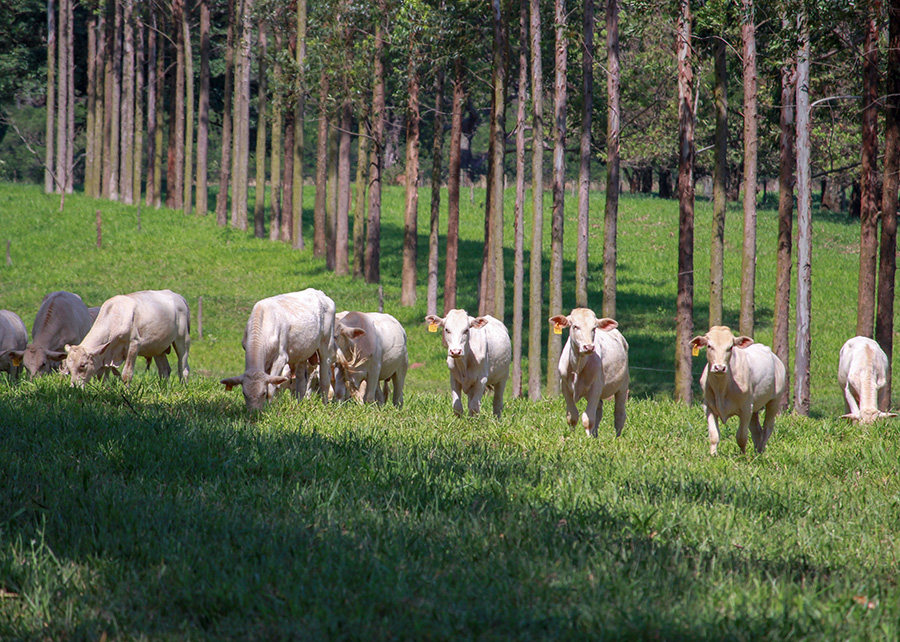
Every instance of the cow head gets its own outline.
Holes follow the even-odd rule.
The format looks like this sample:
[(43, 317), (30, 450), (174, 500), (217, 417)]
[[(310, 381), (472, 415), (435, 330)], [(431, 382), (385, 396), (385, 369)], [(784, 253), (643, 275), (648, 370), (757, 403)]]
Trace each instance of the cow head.
[(289, 381), (289, 377), (272, 375), (260, 370), (246, 372), (241, 375), (220, 380), (228, 392), (237, 386), (241, 386), (247, 408), (251, 410), (262, 410), (273, 397), (277, 387)]
[(753, 344), (753, 340), (746, 336), (735, 337), (730, 329), (725, 326), (713, 326), (706, 335), (694, 337), (689, 344), (695, 349), (706, 348), (709, 375), (723, 375), (729, 371), (733, 348), (746, 348)]
[(616, 328), (618, 324), (615, 320), (608, 318), (602, 318), (598, 319), (592, 310), (584, 308), (573, 309), (569, 316), (557, 315), (550, 318), (549, 322), (556, 327), (569, 327), (569, 341), (573, 350), (578, 356), (594, 353), (596, 349), (595, 333), (599, 331), (608, 332)]
[(14, 365), (24, 365), (29, 374), (33, 377), (48, 373), (57, 368), (59, 364), (67, 358), (67, 353), (63, 351), (48, 351), (38, 346), (30, 345), (24, 350), (16, 350), (9, 352)]
[(471, 318), (465, 310), (453, 309), (448, 312), (446, 317), (442, 318), (435, 315), (429, 315), (424, 319), (427, 323), (436, 325), (442, 329), (442, 343), (448, 349), (448, 358), (457, 359), (467, 355), (470, 329), (483, 327), (489, 322), (486, 317)]
[(104, 363), (106, 349), (110, 346), (108, 342), (95, 351), (89, 351), (80, 345), (74, 346), (66, 344), (65, 349), (66, 354), (65, 367), (69, 374), (71, 385), (82, 387), (93, 377), (113, 364)]

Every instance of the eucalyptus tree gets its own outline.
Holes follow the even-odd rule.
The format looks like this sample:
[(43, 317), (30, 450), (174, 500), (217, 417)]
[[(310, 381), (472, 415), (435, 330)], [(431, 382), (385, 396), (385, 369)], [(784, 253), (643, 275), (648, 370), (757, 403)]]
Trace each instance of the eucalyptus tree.
[(812, 239), (811, 195), (810, 94), (810, 31), (807, 12), (802, 3), (797, 15), (798, 44), (797, 55), (796, 98), (797, 221), (798, 225), (797, 258), (797, 289), (796, 306), (794, 380), (794, 409), (799, 414), (808, 415), (810, 400), (810, 368), (811, 336), (810, 332), (811, 306), (811, 261)]
[(199, 0), (200, 20), (199, 26), (200, 58), (200, 67), (198, 109), (197, 156), (196, 181), (196, 206), (198, 214), (206, 215), (208, 210), (208, 168), (209, 134), (210, 84), (210, 32), (211, 24), (209, 0)]
[(302, 223), (303, 179), (303, 163), (304, 137), (303, 126), (305, 111), (305, 101), (306, 79), (305, 68), (307, 64), (307, 0), (296, 0), (296, 59), (297, 79), (296, 83), (297, 91), (292, 120), (297, 125), (292, 128), (291, 151), (292, 156), (291, 169), (292, 197), (291, 236), (293, 249), (304, 250), (304, 241)]
[[(45, 194), (55, 191), (55, 181), (53, 165), (54, 130), (56, 111), (56, 89), (57, 21), (55, 0), (47, 0), (47, 69), (46, 102), (45, 147), (44, 172), (44, 184)], [(92, 24), (96, 19), (92, 11), (89, 29), (89, 79), (93, 82), (93, 66), (96, 60), (96, 31)], [(88, 161), (93, 162), (92, 135), (93, 131), (91, 126), (88, 137), (89, 143)], [(89, 119), (93, 118), (93, 111), (89, 109)], [(89, 92), (89, 101), (93, 96), (93, 92)]]
[(187, 2), (182, 13), (182, 20), (181, 24), (183, 33), (182, 37), (184, 46), (185, 102), (184, 109), (185, 113), (183, 199), (183, 211), (186, 215), (191, 213), (193, 208), (193, 187), (194, 173), (193, 162), (194, 134), (195, 126), (194, 121), (195, 109), (194, 105), (195, 87), (193, 56), (190, 22), (191, 10), (191, 2)]
[(218, 190), (216, 208), (217, 225), (224, 226), (227, 221), (228, 188), (230, 183), (232, 148), (233, 116), (234, 60), (234, 45), (236, 14), (235, 3), (240, 0), (227, 0), (227, 20), (226, 45), (224, 59), (225, 66), (224, 75), (224, 93), (222, 115), (222, 128), (220, 140), (220, 156)]
[(756, 37), (756, 7), (755, 0), (742, 0), (741, 23), (743, 95), (743, 147), (744, 153), (743, 172), (744, 176), (743, 191), (743, 209), (744, 217), (742, 255), (741, 303), (740, 312), (740, 334), (752, 337), (754, 330), (755, 302), (757, 217), (757, 169), (758, 147), (757, 72)]
[[(593, 80), (594, 50), (593, 43), (594, 21), (594, 0), (583, 0), (582, 83), (582, 116), (580, 146), (578, 221), (575, 284), (575, 302), (577, 307), (588, 307), (588, 266), (590, 194), (591, 127), (593, 107)], [(607, 0), (615, 5), (614, 0)]]
[(604, 213), (604, 243), (603, 266), (604, 277), (603, 294), (603, 316), (613, 319), (616, 315), (617, 281), (617, 230), (620, 181), (621, 82), (620, 73), (619, 9), (619, 0), (607, 0), (606, 11), (607, 46), (607, 135), (606, 142), (607, 164), (606, 197)]
[(542, 329), (545, 325), (542, 300), (543, 208), (543, 73), (541, 49), (542, 35), (540, 0), (529, 0), (529, 24), (533, 114), (532, 121), (532, 229), (530, 265), (529, 316), (529, 376), (528, 387), (530, 400), (539, 399), (541, 394), (541, 345)]
[(861, 157), (860, 180), (861, 187), (860, 210), (860, 239), (856, 335), (874, 337), (873, 330), (875, 311), (878, 212), (879, 206), (877, 199), (879, 189), (877, 171), (878, 141), (877, 126), (878, 102), (878, 42), (879, 38), (878, 27), (879, 17), (876, 13), (881, 3), (867, 3), (865, 10), (862, 61), (861, 146)]

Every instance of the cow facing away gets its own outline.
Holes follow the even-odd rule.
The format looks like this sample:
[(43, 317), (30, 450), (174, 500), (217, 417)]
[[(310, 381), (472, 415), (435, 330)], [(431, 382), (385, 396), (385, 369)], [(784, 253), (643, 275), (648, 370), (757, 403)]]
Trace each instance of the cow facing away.
[(10, 355), (11, 352), (24, 350), (28, 342), (26, 326), (20, 317), (12, 311), (6, 310), (0, 310), (0, 372), (7, 372), (13, 378), (17, 378), (21, 368)]
[(107, 369), (119, 375), (116, 365), (124, 362), (120, 376), (125, 383), (131, 382), (137, 357), (153, 358), (161, 378), (169, 378), (170, 367), (166, 356), (174, 346), (177, 359), (177, 373), (180, 379), (186, 379), (189, 375), (188, 355), (190, 344), (189, 330), (190, 312), (184, 297), (169, 290), (147, 290), (112, 297), (103, 303), (96, 320), (88, 333), (79, 345), (66, 345), (66, 366), (73, 385), (82, 386), (94, 376)]
[(896, 414), (887, 412), (890, 403), (886, 386), (889, 366), (887, 356), (876, 341), (861, 335), (848, 340), (841, 348), (839, 359), (838, 380), (844, 394), (847, 413), (842, 417), (865, 424), (881, 418), (896, 417)]
[[(706, 335), (694, 337), (689, 344), (695, 349), (706, 348), (707, 364), (701, 375), (700, 384), (703, 391), (711, 454), (716, 455), (719, 439), (718, 420), (724, 421), (733, 416), (738, 416), (740, 422), (736, 437), (741, 453), (745, 452), (749, 431), (758, 454), (763, 452), (774, 428), (774, 423), (786, 386), (786, 370), (784, 364), (768, 347), (753, 342), (751, 338), (744, 336), (735, 337), (730, 329), (724, 326), (713, 326)], [(760, 425), (759, 414), (764, 407), (766, 411), (764, 425)]]
[[(403, 388), (408, 368), (407, 335), (399, 321), (391, 315), (382, 313), (351, 312), (340, 314), (334, 329), (334, 337), (337, 348), (335, 356), (335, 378), (340, 377), (344, 391), (339, 397), (351, 397), (361, 403), (384, 402), (388, 394), (389, 384), (393, 385), (393, 404), (401, 407), (403, 400)], [(379, 383), (384, 381), (382, 395), (378, 394)]]
[[(273, 397), (278, 388), (294, 379), (294, 395), (298, 398), (306, 387), (306, 370), (311, 358), (316, 353), (320, 372), (330, 373), (333, 356), (333, 333), (335, 313), (335, 303), (321, 291), (309, 288), (300, 292), (277, 295), (257, 302), (252, 309), (243, 336), (242, 345), (245, 351), (245, 371), (241, 375), (220, 380), (227, 390), (240, 385), (247, 407), (252, 410), (262, 410)], [(324, 377), (319, 386), (323, 402), (327, 402), (331, 387), (328, 377)]]
[(614, 423), (617, 437), (621, 435), (626, 417), (626, 402), (629, 388), (628, 345), (625, 339), (617, 329), (618, 324), (615, 320), (607, 318), (598, 319), (592, 310), (584, 308), (576, 308), (568, 316), (558, 315), (550, 318), (549, 322), (558, 328), (569, 327), (569, 337), (562, 351), (558, 366), (562, 392), (566, 402), (568, 424), (574, 426), (579, 419), (577, 401), (587, 399), (585, 410), (580, 416), (582, 425), (588, 436), (597, 437), (597, 427), (602, 417), (603, 399), (615, 398)]
[(64, 291), (56, 291), (45, 296), (42, 302), (34, 322), (32, 332), (32, 342), (23, 350), (10, 353), (14, 360), (22, 363), (32, 377), (43, 375), (59, 368), (61, 362), (65, 361), (67, 356), (65, 349), (66, 344), (78, 345), (92, 328), (93, 320), (87, 306), (77, 294)]
[(493, 413), (499, 420), (503, 407), (503, 394), (508, 378), (512, 351), (508, 331), (503, 323), (491, 316), (471, 317), (465, 310), (453, 309), (443, 318), (430, 314), (425, 319), (430, 325), (442, 329), (443, 344), (447, 349), (447, 362), (450, 374), (452, 405), (454, 412), (461, 416), (463, 412), (461, 393), (467, 394), (469, 415), (473, 416), (479, 413), (482, 397), (486, 388), (493, 389)]

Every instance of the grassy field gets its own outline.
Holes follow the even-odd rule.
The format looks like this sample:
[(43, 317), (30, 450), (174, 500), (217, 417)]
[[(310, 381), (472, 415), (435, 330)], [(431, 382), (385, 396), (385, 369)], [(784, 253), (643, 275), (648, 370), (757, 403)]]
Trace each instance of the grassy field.
[[(858, 227), (835, 216), (816, 216), (813, 265), (813, 418), (780, 417), (766, 454), (741, 456), (734, 441), (734, 419), (725, 428), (717, 459), (709, 457), (702, 410), (672, 403), (677, 203), (624, 195), (620, 206), (619, 323), (631, 347), (632, 393), (623, 437), (615, 440), (609, 411), (596, 441), (565, 425), (562, 401), (508, 399), (504, 418), (456, 419), (450, 410), (443, 348), (424, 328), (424, 284), (416, 308), (398, 307), (402, 193), (387, 191), (383, 235), (385, 308), (408, 328), (411, 369), (404, 409), (329, 405), (280, 397), (261, 417), (248, 416), (239, 393), (226, 393), (216, 378), (243, 370), (240, 337), (250, 308), (258, 298), (311, 286), (324, 289), (341, 309), (374, 309), (376, 288), (330, 275), (312, 256), (177, 212), (143, 209), (139, 231), (136, 208), (72, 196), (60, 215), (57, 200), (32, 187), (0, 185), (0, 240), (11, 239), (12, 266), (0, 266), (0, 307), (17, 311), (30, 329), (42, 295), (59, 288), (77, 292), (92, 306), (119, 292), (168, 287), (185, 295), (195, 313), (198, 296), (204, 300), (204, 339), (192, 338), (190, 383), (159, 382), (153, 372), (137, 376), (131, 387), (97, 384), (78, 391), (56, 378), (11, 383), (0, 377), (0, 639), (457, 639), (896, 640), (900, 635), (900, 481), (895, 423), (859, 428), (837, 419), (842, 401), (835, 381), (837, 350), (854, 329)], [(774, 272), (775, 212), (760, 211), (757, 340), (770, 343)], [(483, 194), (477, 191), (474, 205), (464, 201), (460, 303), (475, 309)], [(698, 333), (706, 328), (709, 206), (698, 202), (695, 317)], [(740, 229), (736, 210), (729, 217), (726, 304), (728, 322), (737, 321)], [(602, 223), (593, 223), (591, 303), (600, 305)], [(574, 198), (569, 202), (567, 276), (574, 271)], [(96, 249), (95, 211), (103, 213), (103, 248)], [(426, 229), (420, 229), (420, 283), (424, 283)], [(602, 195), (592, 206), (600, 221)]]

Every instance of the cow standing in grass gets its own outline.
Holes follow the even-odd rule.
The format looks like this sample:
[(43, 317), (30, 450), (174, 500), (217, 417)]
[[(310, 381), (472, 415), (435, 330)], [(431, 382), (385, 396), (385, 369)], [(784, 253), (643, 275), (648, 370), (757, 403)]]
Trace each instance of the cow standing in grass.
[(65, 349), (66, 344), (76, 345), (81, 342), (90, 330), (94, 321), (87, 306), (77, 294), (64, 291), (55, 291), (44, 297), (34, 322), (32, 332), (32, 341), (24, 350), (14, 351), (10, 354), (16, 364), (22, 363), (32, 377), (46, 374), (59, 368), (61, 362), (65, 361), (67, 356)]
[(24, 350), (28, 342), (26, 326), (20, 317), (12, 311), (6, 310), (0, 310), (0, 372), (7, 372), (13, 378), (17, 378), (21, 367), (16, 365), (10, 354), (11, 352)]
[(502, 322), (490, 316), (472, 318), (465, 310), (455, 309), (449, 311), (444, 318), (429, 314), (424, 320), (436, 329), (441, 328), (443, 344), (447, 349), (447, 362), (450, 374), (452, 405), (454, 412), (461, 417), (463, 413), (461, 394), (465, 393), (468, 398), (468, 409), (471, 417), (480, 412), (481, 400), (486, 388), (493, 389), (493, 413), (499, 420), (503, 407), (503, 393), (508, 379), (512, 351), (508, 331)]
[(866, 424), (881, 418), (896, 417), (896, 414), (887, 412), (890, 404), (886, 386), (889, 366), (887, 356), (876, 341), (861, 335), (847, 340), (840, 350), (838, 380), (844, 394), (847, 413), (843, 417)]
[[(383, 404), (387, 397), (389, 382), (394, 386), (392, 400), (395, 406), (401, 406), (403, 401), (403, 388), (408, 368), (407, 335), (401, 324), (392, 315), (381, 313), (353, 312), (340, 313), (335, 325), (334, 336), (337, 349), (335, 357), (335, 379), (341, 378), (343, 394), (335, 393), (339, 398), (351, 397), (360, 402)], [(384, 389), (378, 395), (380, 381), (384, 381)]]
[[(716, 455), (719, 439), (718, 423), (736, 415), (740, 422), (736, 437), (741, 453), (745, 452), (749, 428), (757, 452), (762, 453), (773, 431), (775, 418), (779, 410), (786, 387), (786, 369), (782, 361), (766, 346), (754, 342), (751, 338), (744, 336), (735, 337), (730, 329), (724, 326), (714, 326), (704, 335), (693, 338), (689, 344), (695, 349), (706, 348), (707, 364), (701, 376), (700, 384), (703, 391), (711, 454)], [(764, 407), (766, 411), (764, 425), (760, 425), (759, 414)]]
[[(320, 373), (330, 373), (333, 356), (333, 332), (335, 313), (335, 303), (321, 291), (309, 288), (300, 292), (278, 295), (257, 302), (252, 309), (243, 336), (242, 345), (245, 351), (245, 371), (241, 375), (220, 380), (227, 390), (241, 386), (247, 407), (252, 410), (261, 410), (273, 398), (277, 388), (294, 378), (294, 394), (297, 398), (305, 391), (307, 366), (313, 356), (317, 356)], [(327, 401), (330, 393), (330, 377), (321, 377), (319, 388), (323, 401)]]

